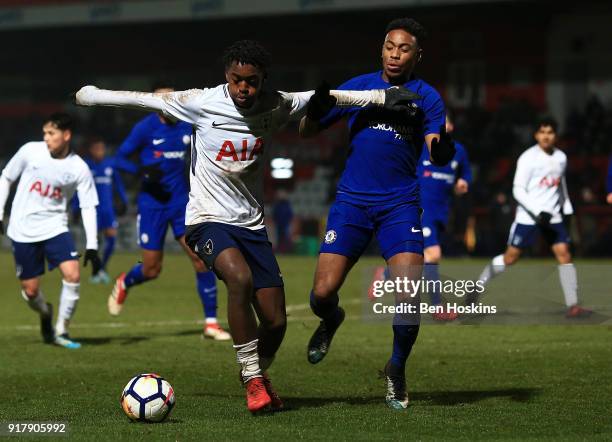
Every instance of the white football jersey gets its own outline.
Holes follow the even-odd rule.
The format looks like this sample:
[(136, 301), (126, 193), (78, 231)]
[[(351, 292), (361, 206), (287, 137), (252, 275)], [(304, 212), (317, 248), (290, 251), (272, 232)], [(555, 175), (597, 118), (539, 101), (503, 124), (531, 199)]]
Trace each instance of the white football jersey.
[(186, 225), (192, 225), (204, 222), (218, 222), (257, 230), (264, 226), (263, 203), (263, 155), (268, 138), (291, 120), (298, 120), (303, 116), (312, 91), (299, 93), (271, 92), (264, 91), (252, 109), (244, 110), (237, 108), (230, 97), (227, 83), (214, 88), (179, 91), (165, 95), (163, 111), (165, 115), (190, 123), (194, 126), (190, 170), (190, 196), (186, 211)]
[(562, 215), (569, 215), (573, 213), (573, 209), (569, 197), (565, 180), (565, 174), (567, 163), (567, 158), (564, 152), (554, 147), (550, 155), (536, 144), (525, 151), (518, 159), (513, 185), (513, 195), (518, 203), (515, 219), (516, 223), (531, 225), (535, 224), (535, 217), (541, 212), (547, 212), (552, 215), (551, 223), (557, 223), (562, 222)]
[(8, 163), (1, 174), (11, 182), (20, 179), (12, 205), (7, 234), (13, 241), (29, 243), (42, 241), (68, 231), (68, 222), (67, 205), (76, 190), (82, 208), (94, 207), (98, 205), (98, 198), (93, 178), (88, 166), (79, 156), (73, 153), (62, 159), (52, 159), (45, 142), (31, 142), (24, 145)]

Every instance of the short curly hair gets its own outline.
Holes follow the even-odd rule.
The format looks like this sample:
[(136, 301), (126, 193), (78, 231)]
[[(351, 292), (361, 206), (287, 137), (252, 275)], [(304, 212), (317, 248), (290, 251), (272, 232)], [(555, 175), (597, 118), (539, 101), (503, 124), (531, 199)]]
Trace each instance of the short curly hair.
[(258, 41), (252, 40), (241, 40), (235, 42), (224, 50), (222, 59), (225, 69), (229, 68), (233, 62), (244, 64), (249, 64), (254, 66), (265, 72), (269, 69), (271, 62), (271, 58), (269, 53)]
[(411, 18), (399, 18), (393, 20), (387, 25), (385, 33), (389, 33), (389, 32), (397, 29), (401, 29), (409, 33), (415, 37), (419, 46), (422, 47), (424, 43), (428, 36), (426, 29), (419, 23), (415, 20)]

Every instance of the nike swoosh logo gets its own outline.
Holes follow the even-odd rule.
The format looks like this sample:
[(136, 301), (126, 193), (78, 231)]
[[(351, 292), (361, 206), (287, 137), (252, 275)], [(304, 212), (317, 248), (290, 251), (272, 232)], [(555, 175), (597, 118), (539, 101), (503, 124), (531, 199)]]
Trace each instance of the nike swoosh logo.
[(70, 254), (73, 258), (74, 257), (78, 256), (78, 252), (72, 251), (74, 252), (70, 252)]
[(413, 227), (412, 226), (411, 231), (413, 233), (417, 233), (422, 231), (420, 229), (416, 229)]
[(217, 127), (229, 124), (227, 123), (217, 123), (213, 121), (212, 126), (213, 127)]
[(153, 145), (157, 145), (161, 144), (166, 140), (162, 138), (163, 139), (153, 139), (152, 141)]

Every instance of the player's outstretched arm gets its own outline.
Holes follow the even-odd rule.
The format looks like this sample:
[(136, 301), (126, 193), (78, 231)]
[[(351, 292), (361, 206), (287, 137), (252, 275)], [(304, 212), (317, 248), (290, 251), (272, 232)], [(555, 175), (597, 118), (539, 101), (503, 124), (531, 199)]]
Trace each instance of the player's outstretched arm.
[(4, 219), (4, 208), (10, 193), (11, 182), (8, 178), (1, 174), (0, 179), (0, 234), (4, 234), (3, 217)]

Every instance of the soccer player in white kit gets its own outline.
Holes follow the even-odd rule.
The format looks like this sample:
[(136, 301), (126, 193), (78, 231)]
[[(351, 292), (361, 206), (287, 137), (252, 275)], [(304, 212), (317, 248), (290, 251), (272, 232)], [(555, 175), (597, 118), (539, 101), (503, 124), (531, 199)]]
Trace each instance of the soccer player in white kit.
[[(247, 407), (252, 413), (266, 408), (279, 409), (284, 405), (273, 389), (266, 372), (283, 339), (286, 327), (285, 300), (282, 277), (264, 226), (263, 199), (263, 153), (268, 138), (291, 120), (299, 120), (306, 112), (312, 92), (288, 93), (267, 90), (264, 86), (270, 57), (259, 43), (248, 40), (236, 42), (225, 51), (223, 58), (227, 83), (211, 88), (163, 93), (122, 92), (101, 90), (91, 86), (83, 87), (76, 95), (77, 104), (134, 107), (159, 112), (168, 117), (188, 122), (194, 126), (190, 170), (190, 193), (186, 213), (186, 243), (226, 285), (228, 290), (228, 320), (241, 371), (241, 377), (247, 391)], [(357, 91), (331, 91), (340, 106), (375, 106), (406, 110), (414, 95), (401, 87), (385, 90)], [(261, 321), (258, 327), (253, 308)]]
[(531, 246), (540, 232), (550, 245), (552, 252), (559, 263), (558, 272), (567, 308), (566, 317), (573, 318), (588, 316), (592, 312), (578, 305), (577, 284), (577, 276), (569, 247), (570, 237), (563, 222), (563, 217), (574, 213), (568, 193), (565, 177), (567, 162), (566, 154), (555, 147), (557, 124), (552, 118), (546, 117), (539, 121), (534, 136), (537, 143), (525, 151), (518, 159), (513, 185), (513, 195), (518, 204), (514, 222), (511, 227), (506, 252), (497, 256), (485, 267), (479, 279), (485, 283), (518, 261), (522, 250)]
[[(79, 299), (80, 277), (78, 253), (68, 227), (67, 205), (74, 193), (78, 194), (86, 239), (85, 266), (90, 261), (95, 273), (101, 269), (101, 263), (98, 254), (96, 207), (98, 199), (92, 175), (86, 163), (71, 150), (72, 122), (70, 115), (59, 113), (46, 118), (43, 127), (44, 141), (26, 143), (10, 160), (0, 175), (0, 233), (3, 233), (2, 219), (12, 183), (20, 180), (12, 205), (7, 235), (12, 241), (12, 249), (16, 264), (16, 272), (21, 284), (21, 295), (30, 307), (40, 315), (43, 341), (71, 349), (78, 349), (81, 345), (70, 338), (68, 331), (70, 321), (74, 314)], [(52, 305), (47, 302), (40, 288), (40, 278), (44, 274), (45, 259), (50, 271), (58, 266), (63, 278), (57, 319), (54, 330), (52, 323)]]

